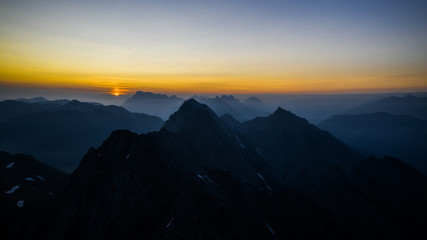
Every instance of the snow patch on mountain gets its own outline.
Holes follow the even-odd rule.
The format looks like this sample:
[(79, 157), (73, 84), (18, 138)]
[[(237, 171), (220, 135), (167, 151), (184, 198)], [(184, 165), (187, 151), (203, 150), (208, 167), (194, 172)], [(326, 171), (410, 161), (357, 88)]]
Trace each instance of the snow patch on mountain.
[(44, 181), (46, 180), (42, 177), (38, 175), (35, 176), (42, 181), (46, 182)]
[(267, 183), (263, 176), (259, 173), (257, 173), (257, 174), (261, 179), (262, 180), (269, 191), (272, 191), (270, 187)]
[(275, 235), (275, 231), (272, 229), (268, 223), (265, 223), (270, 232), (274, 235), (273, 236)]
[(175, 217), (172, 217), (172, 218), (166, 226), (166, 228), (169, 228), (170, 224), (173, 222)]
[(14, 162), (12, 162), (5, 167), (7, 169), (13, 168), (12, 167), (14, 166)]
[(16, 186), (14, 186), (8, 191), (4, 193), (8, 194), (12, 194), (13, 193), (21, 187), (18, 185)]
[(20, 200), (18, 201), (17, 202), (17, 207), (22, 208), (24, 205), (25, 201), (24, 200)]
[(264, 157), (264, 156), (261, 152), (259, 148), (256, 148), (257, 153), (262, 157)]
[(239, 144), (242, 148), (246, 148), (241, 142), (237, 136), (236, 134), (235, 137), (237, 140)]

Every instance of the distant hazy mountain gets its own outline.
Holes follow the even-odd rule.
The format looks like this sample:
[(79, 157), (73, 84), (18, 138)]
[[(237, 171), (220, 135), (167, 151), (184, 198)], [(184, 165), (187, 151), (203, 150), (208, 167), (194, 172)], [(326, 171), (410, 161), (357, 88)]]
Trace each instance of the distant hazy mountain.
[(28, 98), (30, 99), (22, 98), (17, 99), (14, 101), (18, 101), (28, 103), (33, 103), (44, 102), (48, 102), (49, 100), (43, 97), (35, 97), (33, 98)]
[(379, 156), (390, 155), (398, 158), (412, 165), (427, 174), (427, 121), (426, 121), (403, 115), (393, 115), (386, 113), (372, 113), (374, 114), (346, 115), (339, 115), (333, 116), (319, 124), (320, 128), (327, 130), (335, 136), (343, 141), (368, 155), (373, 154)]
[(138, 91), (135, 95), (125, 101), (123, 107), (132, 112), (144, 113), (152, 115), (158, 116), (165, 120), (175, 111), (179, 108), (179, 107), (184, 101), (184, 99), (174, 96), (176, 95), (169, 96), (162, 94), (156, 94), (149, 92)]
[(32, 156), (20, 154), (12, 155), (0, 150), (0, 227), (1, 239), (30, 239), (29, 230), (34, 221), (40, 221), (39, 217), (42, 215), (43, 211), (52, 205), (61, 187), (63, 187), (69, 175), (35, 160)]
[(44, 104), (27, 103), (12, 101), (8, 101), (0, 102), (0, 113), (6, 113), (0, 117), (0, 149), (15, 153), (21, 152), (34, 155), (39, 160), (50, 165), (66, 171), (71, 171), (77, 166), (85, 152), (92, 146), (99, 146), (106, 137), (113, 131), (117, 129), (128, 129), (140, 133), (159, 130), (164, 123), (160, 118), (137, 113), (131, 113), (121, 107), (113, 106), (94, 105), (89, 103), (83, 103), (75, 100), (63, 105), (50, 103)]
[[(64, 105), (70, 102), (71, 100), (66, 99), (50, 100), (47, 99), (43, 97), (36, 97), (32, 98), (28, 98), (30, 99), (22, 98), (11, 100), (14, 101), (29, 103), (37, 103), (42, 105), (43, 104), (51, 104)], [(99, 106), (103, 104), (96, 102), (95, 102), (85, 102), (93, 105), (97, 105)]]
[(412, 95), (408, 95), (404, 97), (397, 97), (393, 96), (369, 103), (362, 105), (347, 112), (349, 114), (356, 114), (371, 113), (384, 112), (397, 115), (408, 115), (413, 117), (422, 119), (427, 120), (427, 97), (416, 97)]
[[(256, 97), (251, 97), (242, 103), (242, 102), (231, 95), (227, 95), (217, 96), (212, 98), (199, 96), (194, 95), (193, 98), (202, 103), (207, 105), (218, 115), (229, 114), (238, 120), (241, 121), (252, 119), (259, 116), (267, 116), (270, 112), (269, 108)], [(127, 100), (122, 106), (132, 112), (137, 112), (151, 114), (155, 115), (167, 120), (171, 114), (175, 112), (184, 101), (184, 99), (174, 96), (169, 96), (162, 94), (154, 94), (150, 92), (146, 92), (138, 91), (137, 93)]]
[(51, 222), (36, 228), (36, 234), (44, 239), (408, 239), (426, 235), (427, 213), (425, 206), (427, 199), (427, 178), (417, 170), (394, 158), (373, 158), (365, 159), (337, 139), (289, 112), (279, 109), (269, 116), (242, 123), (237, 122), (231, 115), (224, 115), (221, 119), (207, 106), (190, 98), (169, 119), (160, 131), (140, 135), (126, 131), (116, 131), (97, 149), (91, 148), (72, 175), (59, 200), (51, 211)]
[(26, 103), (19, 101), (8, 100), (0, 102), (0, 123), (20, 116), (37, 112), (46, 111), (50, 110), (50, 109), (58, 107), (58, 106), (54, 104), (52, 105), (44, 105), (32, 103)]
[(242, 102), (231, 95), (224, 95), (211, 98), (197, 96), (193, 96), (194, 99), (209, 106), (216, 114), (220, 116), (225, 114), (229, 114), (239, 121), (243, 121), (252, 119), (256, 117), (266, 116), (271, 113), (269, 109), (262, 101), (255, 97), (251, 97), (246, 100), (242, 103)]
[(243, 102), (246, 105), (251, 107), (259, 111), (264, 111), (264, 112), (268, 109), (269, 109), (261, 100), (255, 97), (251, 97), (247, 99)]

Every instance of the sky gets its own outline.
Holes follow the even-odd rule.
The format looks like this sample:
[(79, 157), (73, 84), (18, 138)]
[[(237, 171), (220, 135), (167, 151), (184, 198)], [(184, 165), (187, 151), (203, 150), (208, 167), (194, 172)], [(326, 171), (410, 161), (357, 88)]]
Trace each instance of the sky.
[(122, 97), (139, 90), (175, 94), (284, 94), (361, 93), (427, 91), (427, 1), (395, 0), (361, 0), (355, 1), (333, 0), (314, 1), (300, 0), (158, 0), (154, 1), (134, 0), (111, 1), (107, 0), (36, 0), (0, 0), (0, 98), (22, 95), (35, 96), (52, 93), (63, 96), (93, 94)]

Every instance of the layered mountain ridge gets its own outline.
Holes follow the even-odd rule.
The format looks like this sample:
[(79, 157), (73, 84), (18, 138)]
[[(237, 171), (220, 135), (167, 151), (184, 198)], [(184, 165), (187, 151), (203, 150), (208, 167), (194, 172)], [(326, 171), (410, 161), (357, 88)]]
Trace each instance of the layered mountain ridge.
[[(192, 98), (201, 103), (208, 105), (210, 109), (220, 116), (227, 113), (231, 115), (238, 120), (241, 121), (249, 120), (258, 116), (266, 116), (270, 114), (270, 109), (259, 99), (255, 97), (251, 97), (242, 102), (238, 99), (231, 95), (224, 95), (213, 97), (207, 97), (194, 95)], [(174, 95), (170, 96), (163, 94), (157, 94), (149, 92), (137, 91), (136, 93), (124, 102), (123, 106), (130, 111), (155, 115), (160, 117), (165, 120), (172, 114), (184, 103), (184, 99)]]
[(0, 145), (0, 149), (14, 153), (24, 153), (33, 155), (39, 160), (59, 169), (70, 172), (76, 168), (85, 152), (92, 146), (99, 146), (106, 137), (113, 131), (117, 129), (128, 129), (138, 133), (143, 133), (151, 131), (159, 130), (164, 122), (158, 117), (137, 113), (131, 113), (121, 107), (113, 106), (105, 106), (97, 104), (80, 102), (76, 100), (73, 100), (63, 104), (57, 104), (56, 101), (39, 103), (27, 103), (15, 101), (6, 101), (0, 102)]
[(240, 121), (244, 121), (252, 119), (258, 117), (266, 116), (270, 114), (270, 109), (259, 99), (255, 97), (251, 97), (242, 102), (231, 95), (224, 95), (220, 96), (217, 96), (213, 98), (195, 96), (192, 98), (202, 103), (207, 105), (219, 116), (226, 114), (232, 115), (236, 120)]
[(341, 114), (332, 115), (318, 124), (319, 127), (326, 130), (350, 146), (356, 149), (365, 156), (373, 155), (379, 157), (390, 155), (395, 157), (415, 167), (425, 174), (427, 171), (427, 150), (425, 147), (427, 143), (427, 98), (420, 94), (416, 96), (410, 94), (405, 96), (392, 96), (367, 103), (349, 110)]
[(420, 97), (409, 94), (403, 97), (399, 97), (393, 96), (385, 98), (372, 102), (367, 103), (360, 106), (352, 109), (346, 112), (346, 114), (363, 114), (385, 112), (390, 114), (399, 115), (407, 115), (416, 118), (420, 119), (427, 120), (427, 97)]
[[(118, 238), (135, 239), (243, 239), (376, 239), (380, 238), (399, 239), (426, 233), (425, 228), (427, 211), (424, 206), (427, 196), (427, 181), (425, 176), (399, 160), (387, 157), (382, 159), (364, 159), (357, 153), (340, 141), (306, 121), (283, 109), (277, 109), (272, 115), (241, 123), (226, 115), (220, 118), (207, 106), (190, 98), (166, 122), (160, 131), (140, 135), (126, 131), (116, 131), (97, 149), (90, 149), (72, 176), (54, 210), (55, 214), (50, 225), (40, 228), (48, 230), (36, 233), (44, 239), (114, 239)], [(401, 194), (410, 196), (392, 197)]]

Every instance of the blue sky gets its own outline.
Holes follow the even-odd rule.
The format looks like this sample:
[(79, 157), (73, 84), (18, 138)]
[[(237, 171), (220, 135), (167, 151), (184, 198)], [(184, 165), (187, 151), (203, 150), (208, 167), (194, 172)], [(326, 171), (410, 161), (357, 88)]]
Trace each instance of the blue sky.
[(179, 1), (64, 1), (17, 1), (0, 1), (0, 86), (62, 87), (77, 87), (107, 92), (119, 87), (123, 93), (140, 89), (162, 92), (250, 93), (255, 92), (270, 93), (353, 92), (423, 90), (427, 89), (427, 1), (345, 1), (329, 0), (323, 1), (227, 0), (209, 1), (205, 0)]

